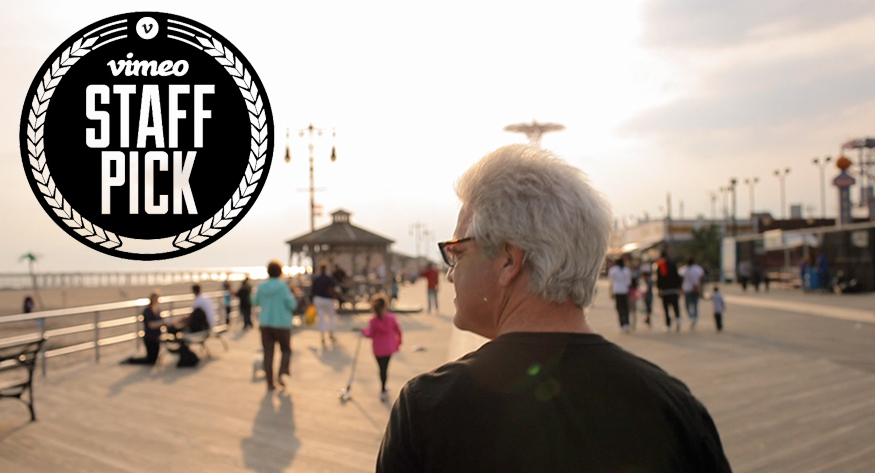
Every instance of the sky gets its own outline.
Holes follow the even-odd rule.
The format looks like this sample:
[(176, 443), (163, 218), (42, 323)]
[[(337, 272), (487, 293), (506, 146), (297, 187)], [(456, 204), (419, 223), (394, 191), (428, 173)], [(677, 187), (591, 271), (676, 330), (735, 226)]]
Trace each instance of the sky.
[[(806, 216), (821, 216), (820, 171), (812, 158), (838, 155), (841, 142), (875, 133), (875, 6), (871, 2), (634, 0), (607, 2), (450, 1), (427, 5), (403, 1), (261, 2), (81, 2), (0, 0), (0, 272), (26, 272), (18, 257), (27, 252), (39, 254), (39, 271), (117, 271), (262, 265), (272, 258), (288, 259), (285, 240), (309, 232), (308, 141), (294, 132), (310, 125), (337, 130), (314, 141), (317, 201), (325, 210), (316, 227), (330, 223), (328, 213), (341, 207), (352, 212), (352, 222), (396, 241), (392, 249), (413, 255), (417, 249), (411, 226), (424, 223), (430, 234), (419, 251), (437, 259), (436, 242), (452, 238), (459, 204), (452, 187), (460, 175), (483, 155), (506, 144), (527, 142), (525, 136), (502, 131), (505, 125), (535, 120), (564, 124), (565, 131), (544, 135), (541, 144), (582, 169), (612, 204), (617, 219), (664, 216), (667, 193), (671, 192), (672, 216), (690, 218), (712, 215), (711, 193), (717, 192), (716, 211), (719, 217), (723, 201), (718, 190), (733, 177), (739, 179), (736, 202), (740, 218), (750, 212), (750, 192), (743, 180), (756, 177), (754, 208), (780, 217), (780, 189), (773, 170), (791, 168), (786, 178), (786, 203), (803, 205)], [(271, 169), (262, 193), (247, 215), (222, 239), (192, 254), (158, 262), (135, 262), (98, 253), (72, 239), (46, 215), (28, 185), (18, 148), (18, 121), (29, 85), (52, 50), (80, 29), (106, 17), (132, 11), (162, 11), (202, 22), (231, 41), (248, 59), (262, 79), (274, 113), (276, 144)], [(827, 216), (835, 216), (836, 190), (827, 186)], [(286, 128), (292, 128), (290, 164), (283, 161)], [(825, 170), (828, 181), (839, 172), (832, 165)], [(337, 162), (328, 160), (332, 145), (337, 147)]]

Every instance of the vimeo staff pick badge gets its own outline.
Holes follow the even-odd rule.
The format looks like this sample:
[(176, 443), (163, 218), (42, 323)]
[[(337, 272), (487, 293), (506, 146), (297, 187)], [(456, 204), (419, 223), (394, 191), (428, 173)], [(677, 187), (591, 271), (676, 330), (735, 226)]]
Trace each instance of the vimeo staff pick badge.
[(182, 17), (161, 13), (129, 13), (94, 23), (71, 37), (49, 57), (31, 85), (21, 117), (20, 141), (23, 163), (34, 194), (57, 224), (83, 244), (109, 255), (138, 260), (161, 260), (190, 253), (218, 239), (238, 223), (258, 196), (266, 179), (273, 150), (272, 115), (265, 91), (251, 64), (229, 41), (205, 26)]

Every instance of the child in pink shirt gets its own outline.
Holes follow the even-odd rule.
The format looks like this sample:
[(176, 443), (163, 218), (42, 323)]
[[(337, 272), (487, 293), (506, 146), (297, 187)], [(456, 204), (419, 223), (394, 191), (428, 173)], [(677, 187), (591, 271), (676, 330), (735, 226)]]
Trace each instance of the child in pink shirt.
[(368, 327), (362, 329), (363, 336), (373, 339), (373, 351), (379, 366), (382, 389), (380, 397), (383, 402), (388, 400), (386, 385), (388, 365), (391, 355), (398, 351), (402, 341), (402, 332), (394, 314), (386, 310), (387, 302), (383, 295), (378, 294), (371, 298), (371, 306), (375, 315), (370, 321)]

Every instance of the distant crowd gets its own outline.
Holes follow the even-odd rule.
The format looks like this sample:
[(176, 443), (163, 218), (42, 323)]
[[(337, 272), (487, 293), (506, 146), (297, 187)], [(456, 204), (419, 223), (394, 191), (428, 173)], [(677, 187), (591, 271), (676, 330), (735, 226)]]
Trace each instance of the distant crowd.
[[(648, 328), (652, 328), (654, 290), (661, 301), (665, 319), (664, 331), (681, 331), (681, 320), (680, 299), (683, 295), (684, 306), (689, 320), (689, 330), (695, 330), (699, 317), (699, 302), (705, 295), (706, 272), (692, 257), (688, 258), (686, 265), (680, 268), (664, 250), (656, 261), (634, 259), (625, 256), (609, 262), (608, 275), (610, 294), (615, 303), (622, 332), (628, 333), (636, 328), (638, 311), (642, 312), (645, 317), (644, 322)], [(716, 331), (723, 331), (723, 314), (727, 306), (716, 283), (709, 299), (713, 302)], [(673, 310), (675, 319), (670, 316)]]

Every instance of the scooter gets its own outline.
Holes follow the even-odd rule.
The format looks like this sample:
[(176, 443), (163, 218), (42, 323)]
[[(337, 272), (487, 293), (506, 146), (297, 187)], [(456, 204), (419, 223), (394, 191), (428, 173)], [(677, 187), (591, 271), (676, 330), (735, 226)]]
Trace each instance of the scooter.
[(342, 404), (350, 400), (351, 398), (351, 389), (352, 383), (354, 379), (355, 371), (359, 354), (360, 349), (363, 336), (359, 330), (355, 330), (359, 333), (354, 356), (351, 367), (351, 371), (348, 383), (346, 387), (338, 392), (337, 396)]

